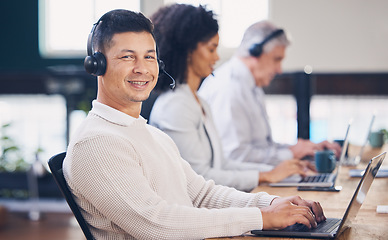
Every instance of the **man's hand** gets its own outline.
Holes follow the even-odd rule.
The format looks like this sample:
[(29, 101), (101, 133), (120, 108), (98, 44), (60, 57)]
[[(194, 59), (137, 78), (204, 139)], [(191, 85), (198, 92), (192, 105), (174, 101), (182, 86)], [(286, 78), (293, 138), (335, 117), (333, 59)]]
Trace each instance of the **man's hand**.
[(332, 143), (327, 141), (323, 141), (317, 144), (312, 142), (309, 140), (302, 139), (298, 139), (298, 141), (295, 145), (291, 146), (290, 147), (291, 152), (292, 151), (294, 158), (301, 159), (302, 159), (307, 156), (314, 156), (316, 150), (317, 151), (321, 151), (327, 149), (328, 149), (332, 150), (335, 154), (337, 158), (340, 156), (341, 152), (341, 146), (337, 143)]
[(263, 221), (263, 229), (282, 229), (288, 226), (298, 223), (303, 224), (310, 228), (315, 228), (319, 222), (326, 220), (326, 218), (324, 215), (323, 210), (319, 202), (312, 201), (308, 200), (304, 200), (298, 196), (291, 196), (293, 197), (279, 198), (275, 198), (272, 202), (270, 206), (261, 209)]
[(323, 141), (317, 144), (319, 149), (317, 150), (323, 150), (328, 149), (332, 150), (335, 154), (337, 158), (339, 158), (341, 154), (342, 149), (340, 145), (338, 143), (334, 142)]
[(309, 140), (302, 139), (298, 139), (298, 141), (295, 145), (291, 146), (290, 147), (291, 152), (292, 151), (294, 158), (301, 159), (302, 159), (307, 156), (313, 156), (315, 152), (315, 151), (319, 150), (319, 146)]
[(302, 176), (308, 175), (308, 172), (315, 172), (315, 166), (311, 164), (311, 163), (307, 161), (303, 161), (296, 159), (290, 159), (292, 160), (287, 160), (282, 162), (276, 166), (273, 170), (266, 172), (260, 172), (259, 179), (259, 183), (265, 183), (263, 182), (272, 183), (279, 182), (285, 178), (295, 174), (298, 174)]

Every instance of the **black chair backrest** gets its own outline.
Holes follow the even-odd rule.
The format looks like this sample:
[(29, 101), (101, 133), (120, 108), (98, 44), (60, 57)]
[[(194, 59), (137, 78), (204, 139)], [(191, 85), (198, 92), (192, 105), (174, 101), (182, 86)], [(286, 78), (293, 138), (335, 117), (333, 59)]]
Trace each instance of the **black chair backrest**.
[(90, 231), (90, 230), (77, 205), (69, 188), (64, 177), (62, 167), (63, 161), (66, 155), (66, 151), (62, 153), (58, 154), (50, 158), (48, 162), (49, 167), (55, 180), (66, 200), (69, 206), (76, 218), (87, 240), (94, 240), (94, 238)]
[[(153, 91), (152, 90), (148, 99), (142, 102), (142, 106), (140, 115), (144, 118), (148, 120), (150, 120), (150, 115), (154, 104), (157, 98), (160, 94), (160, 93)], [(148, 122), (149, 124), (149, 121)]]

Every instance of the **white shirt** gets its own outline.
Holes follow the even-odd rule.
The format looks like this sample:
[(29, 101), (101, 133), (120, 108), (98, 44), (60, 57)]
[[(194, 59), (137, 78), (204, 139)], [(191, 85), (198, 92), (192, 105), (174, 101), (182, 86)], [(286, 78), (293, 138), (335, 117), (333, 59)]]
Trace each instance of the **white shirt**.
[(93, 101), (93, 108), (70, 141), (63, 167), (65, 178), (88, 224), (92, 226), (91, 231), (96, 239), (200, 239), (221, 236), (236, 236), (255, 228), (262, 228), (262, 217), (259, 207), (268, 206), (274, 197), (264, 193), (253, 194), (240, 192), (232, 188), (215, 185), (213, 181), (206, 181), (192, 170), (189, 164), (181, 158), (178, 149), (170, 137), (159, 130), (147, 124), (142, 117), (136, 119), (106, 105)]
[(256, 86), (255, 81), (250, 71), (244, 63), (236, 57), (234, 57), (214, 71), (214, 76), (207, 77), (199, 90), (198, 94), (207, 101), (210, 106), (218, 132), (222, 141), (225, 156), (229, 159), (233, 159), (242, 162), (247, 162), (266, 163), (276, 165), (282, 161), (287, 159), (291, 159), (293, 155), (288, 145), (275, 143), (272, 138), (270, 126), (265, 106), (264, 96), (265, 96), (263, 89)]

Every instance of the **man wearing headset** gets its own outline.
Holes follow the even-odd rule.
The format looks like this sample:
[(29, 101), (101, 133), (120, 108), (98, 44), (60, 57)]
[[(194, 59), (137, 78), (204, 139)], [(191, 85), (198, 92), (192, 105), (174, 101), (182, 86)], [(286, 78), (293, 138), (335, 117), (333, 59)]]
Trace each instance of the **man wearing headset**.
[(258, 162), (276, 165), (285, 160), (295, 158), (300, 159), (313, 155), (314, 151), (326, 148), (333, 149), (338, 156), (341, 150), (339, 145), (325, 141), (316, 144), (308, 140), (299, 139), (295, 145), (280, 144), (273, 141), (265, 105), (263, 88), (269, 85), (274, 77), (282, 72), (281, 63), (285, 56), (286, 48), (290, 43), (284, 31), (267, 21), (261, 21), (252, 25), (246, 30), (242, 41), (233, 58), (215, 70), (213, 75), (206, 78), (200, 88), (199, 93), (210, 105), (216, 125), (224, 147), (225, 156), (243, 162)]
[(93, 107), (80, 127), (71, 139), (63, 165), (65, 179), (95, 239), (200, 239), (214, 237), (239, 235), (253, 229), (261, 229), (282, 228), (295, 223), (301, 223), (311, 227), (316, 227), (317, 223), (326, 220), (319, 202), (303, 200), (299, 197), (280, 198), (263, 192), (254, 194), (241, 192), (234, 189), (214, 184), (214, 180), (205, 181), (203, 177), (195, 173), (187, 162), (180, 156), (177, 146), (165, 133), (147, 124), (145, 119), (140, 116), (142, 101), (148, 98), (158, 79), (160, 67), (151, 21), (142, 14), (124, 10), (114, 10), (107, 13), (94, 25), (88, 41), (88, 56), (85, 60), (86, 71), (97, 76), (98, 87), (97, 99), (93, 101)]

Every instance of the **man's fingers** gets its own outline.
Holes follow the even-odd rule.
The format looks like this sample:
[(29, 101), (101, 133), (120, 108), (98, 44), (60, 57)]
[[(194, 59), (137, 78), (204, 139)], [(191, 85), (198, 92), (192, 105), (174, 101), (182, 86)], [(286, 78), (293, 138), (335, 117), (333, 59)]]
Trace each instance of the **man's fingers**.
[[(263, 225), (264, 229), (276, 228), (283, 228), (297, 223), (302, 224), (309, 228), (316, 228), (318, 222), (324, 221), (326, 219), (323, 214), (323, 211), (319, 203), (320, 202), (308, 201), (304, 200), (298, 196), (291, 196), (293, 197), (279, 198), (275, 198), (272, 202), (270, 207), (266, 208), (262, 208), (263, 221), (267, 224)], [(277, 217), (273, 218), (273, 222), (264, 221), (264, 216), (269, 216), (273, 217), (277, 214)]]
[(315, 228), (317, 227), (317, 223), (314, 215), (308, 207), (300, 206), (296, 206), (294, 205), (292, 210), (291, 218), (293, 222), (292, 224), (298, 223), (306, 225), (309, 228)]
[(302, 200), (301, 198), (301, 205), (308, 207), (312, 212), (314, 216), (316, 221), (319, 222), (326, 220), (326, 218), (324, 215), (323, 210), (319, 202), (307, 200)]
[(318, 222), (320, 222), (326, 220), (326, 218), (324, 215), (323, 210), (319, 202), (308, 200), (304, 200), (298, 196), (295, 196), (290, 199), (290, 202), (296, 205), (300, 206), (304, 206), (309, 208), (315, 216), (315, 220)]
[(326, 218), (324, 215), (323, 210), (323, 209), (320, 204), (319, 202), (314, 202), (312, 203), (311, 204), (311, 208), (313, 212), (315, 215), (316, 220), (317, 222), (321, 222), (327, 219)]

